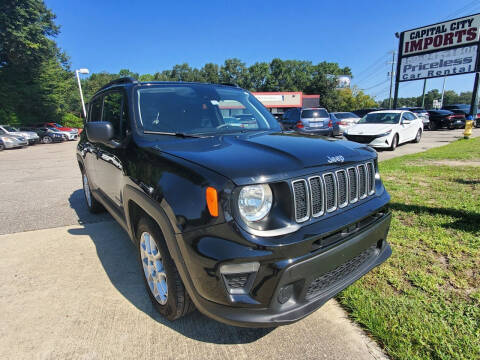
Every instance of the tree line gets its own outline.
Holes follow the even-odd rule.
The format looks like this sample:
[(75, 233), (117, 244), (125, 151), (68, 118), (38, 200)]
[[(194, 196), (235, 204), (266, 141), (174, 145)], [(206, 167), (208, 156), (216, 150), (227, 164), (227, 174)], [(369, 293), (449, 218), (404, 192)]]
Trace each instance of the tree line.
[[(452, 90), (446, 90), (444, 93), (444, 98), (443, 102), (445, 105), (456, 104), (466, 104), (470, 105), (472, 98), (472, 91), (463, 92), (459, 93), (459, 94)], [(398, 98), (398, 107), (422, 107), (422, 96), (418, 96), (416, 97), (410, 97)], [(433, 100), (441, 100), (441, 93), (438, 89), (434, 89), (429, 91), (425, 93), (424, 108), (427, 109), (433, 109)], [(379, 106), (383, 108), (388, 108), (389, 104), (389, 99), (387, 98), (379, 103)]]
[[(77, 126), (81, 125), (81, 104), (74, 74), (67, 54), (56, 45), (55, 38), (59, 33), (59, 27), (55, 22), (55, 14), (47, 8), (43, 0), (3, 0), (0, 20), (0, 123), (19, 124), (31, 124), (44, 121), (60, 122), (66, 125)], [(150, 74), (139, 74), (123, 68), (118, 74), (104, 72), (94, 73), (81, 81), (87, 101), (101, 86), (118, 77), (131, 76), (141, 81), (192, 81), (216, 83), (233, 83), (252, 91), (302, 91), (307, 94), (320, 94), (321, 105), (332, 111), (347, 110), (376, 105), (372, 98), (356, 88), (352, 89), (336, 90), (336, 79), (330, 75), (352, 75), (349, 67), (341, 67), (335, 62), (322, 62), (315, 64), (310, 61), (274, 59), (270, 62), (258, 62), (250, 66), (236, 58), (226, 60), (223, 64), (208, 63), (200, 68), (191, 67), (188, 63), (178, 64), (169, 69)]]
[[(71, 126), (82, 126), (80, 99), (75, 77), (68, 55), (56, 45), (55, 38), (59, 33), (59, 27), (55, 22), (55, 14), (47, 8), (43, 0), (3, 0), (0, 15), (0, 123), (18, 124), (31, 124), (44, 121), (58, 122)], [(336, 89), (337, 83), (334, 75), (352, 75), (351, 69), (332, 62), (323, 61), (315, 64), (311, 61), (274, 59), (269, 62), (257, 62), (249, 66), (238, 58), (226, 59), (223, 64), (208, 63), (199, 68), (191, 67), (188, 63), (178, 64), (169, 69), (149, 74), (140, 74), (127, 69), (122, 69), (117, 73), (97, 72), (81, 80), (86, 101), (105, 84), (119, 77), (130, 76), (142, 81), (187, 81), (236, 84), (251, 91), (302, 91), (307, 94), (320, 94), (320, 105), (331, 111), (351, 111), (356, 109), (379, 106), (388, 108), (388, 99), (378, 102), (357, 88), (347, 89)], [(445, 91), (444, 104), (470, 102), (471, 92), (465, 92), (458, 94), (453, 91)], [(399, 106), (421, 106), (421, 97), (399, 98)], [(440, 99), (441, 95), (438, 90), (431, 90), (425, 96), (425, 108), (431, 108), (434, 99)]]

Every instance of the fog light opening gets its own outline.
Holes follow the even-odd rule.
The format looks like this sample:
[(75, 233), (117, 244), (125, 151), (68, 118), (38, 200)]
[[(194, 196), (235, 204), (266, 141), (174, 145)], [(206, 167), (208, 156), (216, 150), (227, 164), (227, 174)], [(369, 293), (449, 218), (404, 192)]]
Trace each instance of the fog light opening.
[(277, 297), (279, 303), (282, 304), (286, 303), (293, 295), (293, 284), (291, 284), (281, 288), (278, 295), (278, 299)]
[(260, 265), (258, 262), (251, 262), (253, 263), (233, 264), (225, 264), (220, 267), (220, 272), (222, 276), (225, 286), (229, 294), (245, 294), (249, 293), (254, 281)]

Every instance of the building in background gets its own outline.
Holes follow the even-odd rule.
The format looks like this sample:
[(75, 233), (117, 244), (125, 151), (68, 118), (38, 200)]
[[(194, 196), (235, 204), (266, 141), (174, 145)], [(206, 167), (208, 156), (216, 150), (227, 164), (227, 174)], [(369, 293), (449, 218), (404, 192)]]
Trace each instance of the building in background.
[(310, 108), (319, 107), (320, 95), (307, 95), (302, 92), (253, 92), (252, 94), (266, 107), (267, 107), (276, 118), (280, 118), (284, 112), (291, 108), (300, 108), (298, 107)]

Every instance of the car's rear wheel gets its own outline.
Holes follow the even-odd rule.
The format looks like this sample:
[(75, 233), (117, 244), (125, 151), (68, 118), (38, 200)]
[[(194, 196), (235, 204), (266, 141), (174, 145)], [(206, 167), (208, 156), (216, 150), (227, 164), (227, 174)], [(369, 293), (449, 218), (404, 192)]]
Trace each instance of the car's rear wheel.
[(391, 151), (395, 150), (398, 145), (398, 134), (395, 134), (392, 140), (391, 146), (390, 146), (389, 150)]
[(49, 136), (44, 136), (42, 139), (42, 143), (45, 144), (49, 144), (53, 142), (53, 139)]
[(82, 180), (85, 199), (88, 208), (91, 213), (99, 213), (105, 210), (104, 209), (103, 206), (92, 196), (90, 185), (87, 174), (83, 170), (82, 175)]
[(157, 224), (150, 217), (144, 217), (139, 220), (137, 227), (136, 236), (139, 253), (139, 259), (144, 275), (144, 279), (147, 291), (152, 302), (159, 313), (169, 320), (175, 320), (183, 316), (195, 308), (184, 286), (174, 262), (169, 253), (164, 237)]
[(420, 128), (417, 132), (415, 139), (412, 141), (415, 143), (419, 143), (421, 139), (422, 134), (422, 130)]

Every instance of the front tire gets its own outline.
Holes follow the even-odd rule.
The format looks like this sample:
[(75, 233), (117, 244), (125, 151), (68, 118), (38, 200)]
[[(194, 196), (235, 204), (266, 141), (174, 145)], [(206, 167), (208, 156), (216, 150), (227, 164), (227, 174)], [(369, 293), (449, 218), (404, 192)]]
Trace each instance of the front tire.
[(413, 143), (419, 143), (421, 139), (422, 134), (422, 130), (420, 128), (417, 132), (415, 139), (414, 138)]
[(104, 211), (104, 207), (95, 199), (91, 192), (90, 185), (87, 174), (83, 170), (82, 175), (82, 179), (84, 194), (85, 199), (89, 212), (94, 214), (99, 213)]
[(0, 142), (0, 151), (3, 151), (5, 149), (4, 144), (1, 144)]
[(398, 145), (398, 141), (399, 137), (398, 134), (395, 134), (392, 140), (392, 143), (389, 149), (390, 151), (394, 151)]
[(157, 311), (166, 318), (171, 321), (175, 320), (185, 315), (195, 308), (184, 286), (174, 262), (170, 255), (164, 238), (157, 224), (150, 217), (144, 217), (139, 220), (137, 227), (136, 236), (138, 250), (139, 260), (144, 276), (145, 285), (150, 298)]
[(45, 144), (49, 144), (53, 142), (53, 139), (49, 136), (44, 136), (42, 139), (42, 143)]

